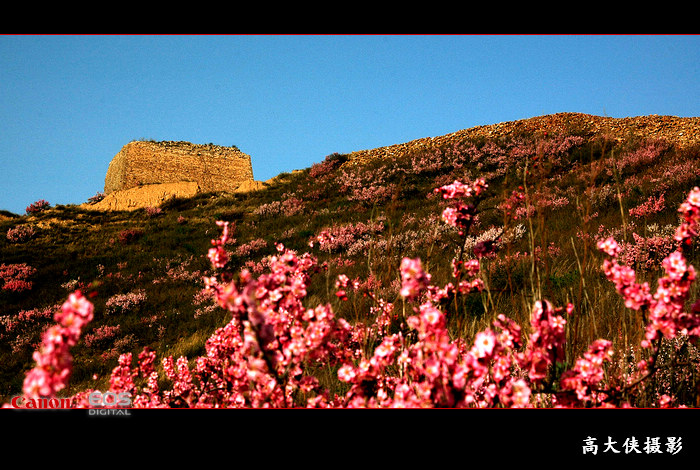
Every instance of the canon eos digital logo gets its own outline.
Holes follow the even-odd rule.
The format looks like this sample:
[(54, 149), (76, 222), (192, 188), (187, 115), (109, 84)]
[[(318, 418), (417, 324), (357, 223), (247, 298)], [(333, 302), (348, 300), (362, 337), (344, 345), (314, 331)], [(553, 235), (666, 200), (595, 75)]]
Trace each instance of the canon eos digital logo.
[[(89, 415), (105, 416), (124, 415), (130, 415), (130, 410), (128, 409), (132, 404), (130, 392), (122, 392), (118, 393), (109, 391), (108, 392), (92, 391), (87, 398)], [(11, 401), (11, 407), (19, 409), (36, 409), (41, 410), (64, 409), (71, 409), (71, 398), (29, 398), (21, 396), (14, 396)]]

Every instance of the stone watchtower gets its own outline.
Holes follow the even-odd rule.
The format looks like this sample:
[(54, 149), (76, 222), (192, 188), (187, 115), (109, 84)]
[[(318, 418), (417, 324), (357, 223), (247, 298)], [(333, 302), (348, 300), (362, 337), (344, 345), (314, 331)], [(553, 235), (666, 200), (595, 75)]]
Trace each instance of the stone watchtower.
[(133, 141), (124, 146), (114, 157), (110, 163), (106, 174), (104, 191), (106, 195), (116, 192), (151, 184), (190, 182), (197, 183), (200, 192), (219, 191), (234, 191), (243, 183), (253, 180), (251, 157), (235, 147), (224, 147), (211, 144), (199, 145), (186, 142), (172, 142)]

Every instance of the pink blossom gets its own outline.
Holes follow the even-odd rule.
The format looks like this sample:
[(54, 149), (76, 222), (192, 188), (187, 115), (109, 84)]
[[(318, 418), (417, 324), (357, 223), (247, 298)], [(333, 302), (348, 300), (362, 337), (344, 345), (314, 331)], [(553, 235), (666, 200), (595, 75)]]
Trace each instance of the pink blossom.
[(65, 388), (72, 370), (72, 357), (68, 349), (76, 344), (83, 328), (93, 319), (93, 305), (84, 297), (80, 291), (76, 291), (68, 297), (54, 317), (57, 324), (51, 327), (43, 333), (41, 346), (33, 355), (36, 365), (25, 377), (23, 389), (26, 396), (31, 397), (53, 397), (59, 391)]
[(422, 264), (420, 259), (403, 258), (400, 269), (402, 283), (401, 292), (402, 296), (409, 299), (413, 299), (420, 295), (423, 290), (427, 288), (430, 282), (430, 275), (424, 272), (422, 268)]
[(495, 336), (492, 331), (488, 330), (477, 333), (476, 338), (474, 344), (477, 357), (481, 358), (485, 357), (490, 356), (493, 351), (494, 346), (496, 341)]
[(522, 368), (528, 371), (528, 375), (531, 381), (536, 382), (546, 378), (549, 368), (565, 357), (563, 347), (566, 337), (565, 325), (566, 321), (561, 315), (563, 309), (554, 307), (547, 301), (537, 301), (534, 306), (531, 318), (532, 331), (526, 351), (518, 355), (518, 359)]
[(636, 207), (629, 210), (629, 214), (637, 218), (643, 218), (653, 214), (658, 213), (664, 210), (665, 206), (664, 193), (661, 193), (657, 199), (652, 196), (650, 196), (648, 200)]
[(2, 289), (14, 292), (19, 292), (32, 289), (34, 283), (27, 279), (37, 273), (36, 269), (24, 263), (6, 264), (0, 264), (0, 282), (2, 285)]
[(50, 208), (50, 203), (43, 199), (41, 199), (29, 205), (26, 209), (26, 214), (30, 215), (33, 214), (38, 213), (47, 209)]
[(597, 386), (605, 379), (605, 373), (603, 369), (603, 364), (612, 360), (612, 343), (607, 340), (596, 340), (591, 345), (583, 358), (578, 358), (573, 369), (564, 373), (561, 380), (562, 387), (563, 391), (574, 391), (578, 400), (584, 403), (595, 402), (599, 399), (605, 397), (597, 391)]
[(10, 242), (15, 243), (19, 243), (27, 241), (35, 235), (36, 231), (33, 226), (29, 225), (19, 225), (15, 227), (8, 229), (6, 237)]
[(663, 260), (662, 265), (669, 277), (673, 280), (680, 280), (688, 273), (690, 280), (694, 280), (694, 271), (692, 267), (688, 268), (686, 261), (681, 252), (676, 251), (670, 254), (668, 257)]
[(688, 264), (683, 251), (696, 232), (695, 228), (700, 217), (697, 210), (698, 188), (693, 188), (679, 210), (684, 217), (676, 236), (681, 243), (678, 249), (667, 256), (661, 263), (667, 276), (659, 279), (656, 293), (652, 296), (646, 283), (640, 285), (636, 283), (634, 270), (618, 264), (615, 251), (608, 253), (611, 258), (604, 261), (603, 270), (607, 278), (613, 282), (617, 290), (625, 299), (625, 304), (630, 308), (649, 311), (649, 321), (646, 328), (644, 347), (653, 347), (654, 342), (661, 337), (671, 338), (680, 332), (692, 336), (700, 336), (700, 316), (683, 312), (683, 306), (689, 295), (690, 284), (695, 280), (695, 271), (693, 266)]
[(217, 221), (216, 224), (222, 228), (222, 236), (217, 240), (212, 240), (211, 242), (214, 248), (210, 248), (208, 252), (208, 257), (212, 264), (217, 268), (223, 268), (228, 261), (228, 255), (223, 246), (228, 242), (229, 236), (229, 223), (225, 221)]
[(598, 248), (603, 251), (610, 256), (614, 257), (618, 255), (620, 251), (620, 248), (617, 242), (611, 237), (604, 240), (598, 241)]
[(472, 185), (464, 184), (457, 180), (456, 180), (451, 184), (435, 189), (435, 192), (442, 194), (443, 199), (459, 199), (471, 197), (473, 195), (480, 195), (488, 186), (483, 178), (477, 178)]

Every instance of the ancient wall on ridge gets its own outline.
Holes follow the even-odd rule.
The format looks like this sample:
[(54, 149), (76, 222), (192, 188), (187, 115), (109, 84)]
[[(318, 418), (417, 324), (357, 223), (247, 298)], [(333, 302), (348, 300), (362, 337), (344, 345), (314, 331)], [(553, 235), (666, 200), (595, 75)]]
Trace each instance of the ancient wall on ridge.
[(107, 194), (149, 184), (188, 182), (197, 182), (201, 192), (216, 191), (233, 191), (244, 182), (253, 180), (251, 157), (235, 147), (224, 147), (211, 144), (202, 145), (185, 142), (166, 141), (162, 142), (144, 141), (133, 141), (124, 146), (112, 159), (106, 173), (104, 192)]

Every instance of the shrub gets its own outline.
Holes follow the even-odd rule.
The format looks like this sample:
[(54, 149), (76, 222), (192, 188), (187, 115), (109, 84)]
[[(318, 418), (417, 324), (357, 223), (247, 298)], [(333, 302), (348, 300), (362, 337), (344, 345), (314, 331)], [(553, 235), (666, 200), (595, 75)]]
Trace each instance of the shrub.
[(309, 171), (309, 176), (315, 179), (320, 178), (329, 174), (342, 165), (347, 160), (348, 156), (337, 153), (333, 153), (325, 157), (324, 161), (320, 163), (316, 163), (312, 165)]
[(662, 212), (665, 208), (665, 204), (664, 193), (662, 193), (655, 199), (654, 196), (650, 196), (648, 200), (638, 206), (634, 207), (629, 210), (629, 214), (637, 218), (644, 218), (656, 213)]
[(118, 239), (120, 243), (125, 245), (132, 243), (136, 241), (144, 235), (144, 231), (141, 229), (125, 229), (120, 231), (118, 235)]
[(14, 292), (19, 292), (32, 289), (33, 285), (32, 281), (26, 279), (36, 274), (36, 269), (24, 263), (6, 265), (4, 264), (0, 264), (0, 281), (2, 281), (2, 289)]
[(326, 228), (317, 234), (310, 242), (311, 247), (317, 242), (320, 249), (324, 251), (332, 252), (346, 249), (355, 243), (360, 240), (366, 240), (375, 234), (381, 233), (384, 229), (384, 221), (380, 221), (367, 223), (361, 222), (336, 225)]
[(669, 150), (670, 144), (663, 140), (657, 140), (649, 139), (623, 154), (617, 163), (617, 167), (618, 171), (632, 171), (636, 170), (640, 167), (649, 165), (658, 159), (665, 152)]
[(87, 347), (91, 347), (101, 342), (114, 338), (120, 331), (120, 325), (111, 326), (103, 325), (103, 326), (96, 328), (92, 333), (85, 335), (84, 343)]
[(34, 214), (38, 213), (50, 208), (50, 203), (43, 199), (41, 199), (29, 205), (26, 209), (26, 215)]
[(146, 214), (150, 217), (154, 217), (162, 214), (163, 210), (159, 207), (150, 207), (150, 206), (145, 208)]
[(245, 257), (262, 250), (268, 246), (268, 242), (261, 238), (257, 238), (247, 243), (240, 245), (236, 248), (236, 254), (241, 257)]
[(94, 204), (103, 200), (105, 196), (105, 193), (101, 192), (98, 191), (95, 195), (87, 199), (88, 204)]
[(304, 202), (300, 199), (292, 194), (283, 194), (282, 199), (263, 204), (256, 208), (254, 212), (257, 215), (264, 217), (271, 217), (279, 215), (283, 215), (289, 217), (298, 214), (304, 210)]
[(6, 238), (13, 243), (21, 243), (26, 241), (32, 238), (36, 233), (36, 231), (33, 226), (29, 225), (19, 225), (13, 228), (7, 230)]
[(116, 294), (108, 299), (105, 305), (105, 315), (124, 314), (133, 310), (137, 306), (145, 302), (147, 298), (146, 292), (143, 290), (138, 290), (123, 294)]

